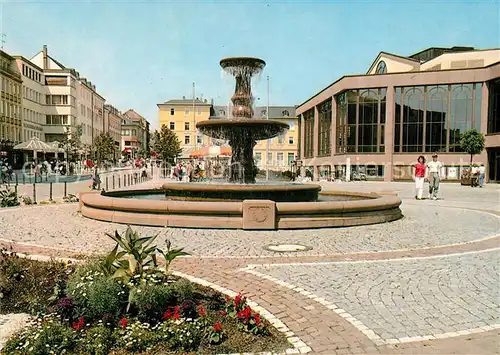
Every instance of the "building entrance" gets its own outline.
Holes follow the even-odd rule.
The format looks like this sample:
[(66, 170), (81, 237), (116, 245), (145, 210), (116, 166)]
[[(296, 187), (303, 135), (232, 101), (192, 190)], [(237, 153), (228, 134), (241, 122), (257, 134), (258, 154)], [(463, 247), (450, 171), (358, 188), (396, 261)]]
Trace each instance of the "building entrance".
[(488, 160), (489, 172), (489, 182), (493, 182), (500, 183), (500, 148), (489, 148), (491, 149), (487, 149)]

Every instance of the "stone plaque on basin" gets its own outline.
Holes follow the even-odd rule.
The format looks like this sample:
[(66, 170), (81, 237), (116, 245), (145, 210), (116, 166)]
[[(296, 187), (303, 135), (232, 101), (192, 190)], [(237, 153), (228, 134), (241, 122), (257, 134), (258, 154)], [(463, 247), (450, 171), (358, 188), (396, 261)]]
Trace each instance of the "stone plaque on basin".
[(250, 230), (248, 229), (259, 230), (272, 230), (276, 228), (276, 205), (274, 201), (268, 200), (243, 200), (243, 229)]

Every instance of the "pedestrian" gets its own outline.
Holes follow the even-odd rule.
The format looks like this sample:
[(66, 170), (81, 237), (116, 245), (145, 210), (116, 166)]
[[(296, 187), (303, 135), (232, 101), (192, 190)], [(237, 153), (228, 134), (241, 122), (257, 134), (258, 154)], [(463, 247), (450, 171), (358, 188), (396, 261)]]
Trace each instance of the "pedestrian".
[(480, 168), (479, 166), (479, 187), (482, 188), (484, 183), (485, 177), (485, 168), (484, 164), (481, 164)]
[(425, 157), (421, 155), (421, 156), (418, 157), (417, 162), (414, 167), (414, 178), (416, 191), (415, 194), (415, 198), (419, 200), (421, 200), (423, 195), (424, 184), (426, 173), (426, 167), (427, 169), (425, 162), (426, 162)]
[(427, 175), (429, 182), (429, 197), (434, 200), (437, 200), (439, 189), (441, 174), (442, 163), (438, 161), (438, 155), (433, 153), (432, 161), (428, 162), (427, 165), (428, 175)]

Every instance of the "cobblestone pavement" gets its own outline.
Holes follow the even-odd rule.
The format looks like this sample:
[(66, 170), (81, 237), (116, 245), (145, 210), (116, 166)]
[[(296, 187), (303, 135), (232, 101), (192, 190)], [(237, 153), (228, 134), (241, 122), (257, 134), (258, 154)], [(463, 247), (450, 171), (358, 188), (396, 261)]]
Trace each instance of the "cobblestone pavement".
[[(148, 234), (160, 231), (177, 246), (183, 246), (194, 256), (176, 260), (173, 266), (175, 270), (244, 294), (273, 314), (316, 354), (498, 354), (500, 334), (499, 289), (500, 282), (499, 267), (500, 258), (499, 189), (494, 184), (478, 190), (451, 184), (442, 184), (443, 199), (436, 201), (414, 201), (412, 183), (364, 183), (323, 184), (324, 189), (353, 189), (359, 191), (397, 191), (403, 200), (404, 219), (387, 224), (352, 228), (270, 232), (139, 228)], [(77, 215), (75, 205), (52, 205), (0, 211), (0, 246), (9, 244), (4, 240), (14, 240), (13, 246), (16, 250), (38, 254), (68, 256), (76, 253), (108, 250), (113, 245), (102, 233), (117, 229), (124, 230), (124, 226), (88, 220)], [(272, 243), (297, 243), (313, 247), (310, 251), (298, 253), (272, 253), (261, 248)], [(52, 248), (67, 248), (71, 252)]]

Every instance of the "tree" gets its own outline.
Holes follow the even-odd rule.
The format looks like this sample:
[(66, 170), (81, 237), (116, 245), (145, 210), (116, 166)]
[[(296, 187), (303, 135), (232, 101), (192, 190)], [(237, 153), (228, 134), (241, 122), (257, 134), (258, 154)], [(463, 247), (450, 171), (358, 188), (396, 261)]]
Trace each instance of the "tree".
[(484, 150), (485, 144), (485, 139), (483, 135), (475, 129), (471, 128), (463, 133), (460, 140), (460, 145), (463, 150), (471, 156), (470, 162), (470, 166), (472, 167), (473, 157), (474, 155), (479, 154)]
[(108, 132), (104, 133), (100, 133), (94, 140), (94, 149), (96, 154), (97, 160), (98, 164), (102, 162), (113, 156), (114, 156), (115, 148), (114, 140)]
[(74, 156), (77, 155), (78, 151), (81, 146), (81, 142), (80, 138), (82, 134), (82, 129), (81, 125), (77, 127), (77, 133), (72, 133), (70, 127), (67, 128), (65, 134), (62, 139), (59, 143), (59, 147), (65, 149), (68, 162), (70, 159), (70, 152), (73, 156), (72, 157), (74, 161)]
[(178, 156), (182, 151), (180, 142), (176, 134), (165, 125), (163, 125), (160, 131), (155, 131), (152, 137), (154, 151), (156, 152), (163, 161), (167, 161), (172, 162), (174, 158)]

